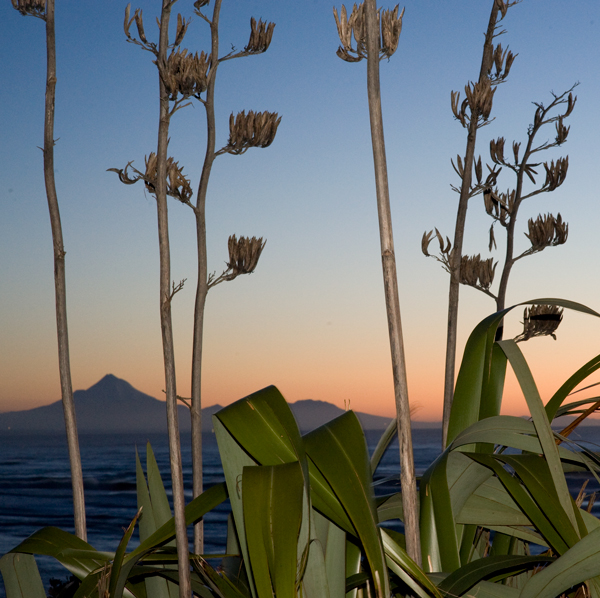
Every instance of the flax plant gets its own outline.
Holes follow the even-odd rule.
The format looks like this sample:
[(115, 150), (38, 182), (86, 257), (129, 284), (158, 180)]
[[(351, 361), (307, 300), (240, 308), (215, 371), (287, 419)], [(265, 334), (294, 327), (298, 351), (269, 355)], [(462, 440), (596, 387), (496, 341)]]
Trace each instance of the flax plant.
[[(465, 86), (465, 98), (461, 104), (459, 92), (451, 92), (451, 105), (454, 116), (468, 132), (465, 158), (458, 155), (453, 167), (461, 181), (460, 187), (451, 186), (460, 196), (453, 243), (436, 229), (423, 234), (422, 250), (425, 255), (437, 259), (450, 275), (450, 282), (445, 374), (443, 428), (443, 446), (446, 446), (449, 417), (454, 391), (459, 292), (459, 284), (472, 286), (495, 300), (497, 311), (504, 309), (509, 276), (516, 261), (546, 248), (564, 243), (568, 235), (568, 225), (562, 221), (561, 215), (540, 215), (528, 222), (530, 248), (515, 257), (514, 248), (515, 223), (522, 201), (543, 192), (553, 191), (564, 182), (568, 166), (568, 158), (543, 163), (546, 173), (545, 183), (527, 194), (523, 189), (525, 175), (535, 184), (536, 169), (542, 164), (531, 162), (534, 154), (560, 145), (565, 142), (570, 130), (562, 122), (572, 112), (576, 99), (572, 94), (572, 88), (559, 95), (553, 94), (553, 101), (547, 106), (537, 102), (533, 123), (528, 130), (524, 153), (519, 157), (521, 143), (513, 142), (512, 148), (514, 160), (508, 160), (504, 154), (505, 138), (493, 139), (490, 144), (491, 166), (487, 164), (488, 174), (484, 179), (481, 157), (475, 160), (476, 131), (489, 123), (496, 86), (506, 80), (516, 56), (500, 44), (494, 45), (494, 38), (505, 32), (497, 29), (510, 7), (518, 2), (494, 0), (485, 40), (479, 82)], [(482, 194), (486, 211), (494, 220), (490, 230), (489, 250), (496, 246), (494, 224), (505, 227), (507, 248), (499, 288), (496, 294), (491, 290), (497, 265), (493, 258), (482, 259), (480, 254), (470, 256), (461, 254), (469, 199)], [(515, 188), (504, 193), (498, 190), (497, 179), (503, 167), (512, 170), (517, 178)], [(556, 124), (556, 138), (536, 145), (534, 140), (540, 129), (549, 124)], [(438, 256), (429, 255), (428, 247), (435, 236), (438, 240), (440, 250)], [(555, 115), (556, 108), (566, 104), (564, 113)], [(501, 324), (497, 331), (497, 339), (502, 340), (503, 328)], [(521, 340), (531, 337), (525, 332)]]
[[(267, 148), (273, 143), (281, 118), (277, 113), (245, 111), (230, 116), (228, 142), (221, 148), (216, 150), (215, 91), (217, 69), (220, 63), (227, 60), (263, 53), (270, 45), (275, 25), (252, 18), (250, 22), (250, 37), (247, 45), (241, 50), (234, 49), (219, 58), (219, 20), (222, 0), (216, 0), (211, 19), (200, 10), (208, 4), (208, 0), (199, 0), (194, 3), (195, 13), (210, 25), (211, 39), (210, 53), (193, 54), (186, 49), (180, 48), (190, 22), (178, 15), (177, 30), (174, 43), (170, 46), (172, 52), (163, 60), (164, 68), (159, 69), (167, 103), (173, 102), (173, 107), (168, 114), (169, 118), (179, 109), (188, 105), (191, 98), (198, 100), (205, 107), (207, 122), (206, 151), (195, 202), (190, 182), (179, 165), (172, 157), (166, 158), (166, 193), (192, 209), (196, 222), (198, 262), (198, 279), (195, 304), (192, 364), (191, 401), (175, 395), (189, 407), (191, 412), (192, 442), (193, 496), (198, 497), (203, 491), (201, 393), (201, 379), (204, 313), (208, 291), (218, 284), (235, 279), (239, 275), (252, 273), (255, 269), (265, 244), (262, 238), (230, 236), (228, 240), (229, 260), (224, 271), (219, 275), (209, 272), (207, 262), (206, 217), (205, 207), (209, 180), (214, 160), (222, 154), (241, 155), (252, 147)], [(142, 179), (150, 193), (157, 194), (159, 177), (157, 167), (159, 161), (156, 154), (152, 153), (146, 159), (146, 167), (144, 172), (133, 167), (131, 162), (123, 169), (108, 169), (118, 173), (121, 181), (130, 185)], [(128, 40), (158, 55), (156, 46), (147, 40), (141, 10), (136, 10), (132, 18), (128, 7), (125, 19), (125, 32)], [(199, 520), (194, 529), (194, 551), (198, 554), (203, 553), (203, 523)], [(132, 37), (130, 30), (135, 20), (138, 38)], [(172, 293), (182, 288), (181, 284), (172, 287)]]
[[(160, 268), (160, 293), (159, 300), (163, 353), (169, 446), (178, 565), (180, 598), (189, 598), (191, 590), (188, 539), (185, 520), (185, 504), (177, 407), (176, 375), (171, 310), (172, 298), (183, 286), (183, 281), (176, 285), (171, 282), (167, 195), (173, 196), (184, 202), (192, 193), (188, 182), (177, 162), (167, 156), (170, 119), (181, 106), (182, 100), (177, 97), (176, 93), (180, 87), (185, 86), (187, 90), (191, 89), (187, 73), (180, 68), (182, 53), (168, 52), (181, 43), (189, 24), (179, 14), (174, 44), (169, 44), (169, 24), (172, 8), (177, 0), (163, 0), (159, 26), (159, 43), (149, 42), (145, 35), (141, 10), (136, 10), (134, 16), (130, 19), (130, 4), (125, 11), (124, 29), (128, 40), (151, 52), (155, 56), (159, 77), (159, 117), (157, 151), (147, 156), (145, 173), (135, 170), (135, 177), (129, 177), (127, 170), (109, 169), (117, 172), (122, 182), (131, 184), (143, 179), (148, 190), (155, 196), (157, 205)], [(135, 19), (140, 40), (132, 38), (130, 28)]]
[[(393, 238), (381, 102), (379, 71), (379, 61), (384, 58), (390, 58), (397, 49), (402, 26), (403, 11), (399, 14), (398, 7), (385, 11), (377, 10), (375, 0), (367, 0), (354, 8), (349, 16), (344, 5), (339, 15), (334, 7), (334, 15), (341, 43), (336, 55), (348, 62), (355, 62), (367, 58), (367, 87), (375, 174), (385, 299), (391, 352), (396, 412), (396, 424), (399, 441), (400, 453), (402, 496), (407, 552), (416, 563), (421, 563), (421, 557), (416, 485), (404, 349)], [(352, 44), (352, 37), (357, 45), (355, 49)]]
[(45, 103), (43, 160), (44, 176), (53, 242), (54, 264), (55, 294), (60, 384), (69, 454), (74, 510), (75, 535), (84, 541), (87, 537), (85, 505), (82, 470), (72, 386), (70, 364), (66, 296), (65, 255), (59, 206), (55, 183), (54, 162), (54, 126), (56, 77), (56, 56), (54, 0), (11, 0), (14, 8), (23, 15), (37, 17), (45, 21), (46, 29), (47, 63)]

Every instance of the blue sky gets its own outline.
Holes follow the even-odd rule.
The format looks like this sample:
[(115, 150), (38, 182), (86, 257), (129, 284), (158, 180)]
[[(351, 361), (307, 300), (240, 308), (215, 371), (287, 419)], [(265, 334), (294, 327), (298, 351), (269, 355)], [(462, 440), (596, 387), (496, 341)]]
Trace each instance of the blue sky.
[[(393, 396), (382, 285), (366, 94), (366, 64), (347, 64), (334, 55), (339, 42), (329, 1), (223, 0), (220, 48), (247, 44), (250, 16), (276, 22), (272, 45), (266, 54), (222, 63), (217, 82), (217, 146), (226, 144), (228, 115), (245, 109), (276, 111), (284, 117), (272, 147), (217, 159), (210, 182), (208, 202), (209, 268), (220, 272), (226, 259), (229, 234), (264, 236), (268, 241), (256, 272), (210, 290), (206, 316), (204, 402), (225, 404), (269, 384), (276, 384), (290, 402), (311, 397), (381, 414), (393, 413)], [(88, 388), (109, 371), (157, 398), (163, 389), (158, 302), (158, 253), (154, 199), (139, 185), (124, 187), (107, 168), (143, 163), (144, 155), (155, 149), (158, 113), (157, 74), (149, 53), (125, 42), (122, 26), (125, 3), (112, 1), (97, 3), (58, 0), (56, 8), (58, 52), (56, 177), (65, 238), (73, 379), (75, 388)], [(491, 0), (407, 1), (399, 49), (389, 62), (381, 62), (382, 95), (394, 229), (411, 398), (421, 419), (440, 418), (447, 301), (447, 274), (420, 253), (421, 235), (435, 226), (452, 237), (457, 200), (449, 185), (458, 183), (449, 160), (465, 150), (465, 132), (450, 112), (450, 92), (477, 78)], [(550, 91), (561, 92), (580, 81), (568, 144), (543, 156), (548, 160), (569, 154), (568, 179), (559, 190), (530, 200), (522, 207), (518, 243), (525, 250), (526, 218), (558, 210), (571, 227), (568, 243), (517, 263), (509, 286), (508, 303), (544, 296), (567, 297), (600, 310), (597, 233), (599, 210), (597, 181), (600, 84), (597, 3), (592, 1), (525, 0), (509, 10), (500, 42), (518, 54), (509, 78), (495, 93), (494, 122), (480, 131), (477, 152), (487, 159), (489, 138), (524, 141), (536, 101), (551, 102)], [(43, 184), (41, 152), (45, 74), (45, 38), (42, 20), (21, 17), (7, 1), (0, 5), (3, 82), (0, 92), (0, 373), (0, 411), (28, 408), (59, 399), (54, 316), (51, 239)], [(170, 204), (173, 280), (188, 279), (174, 306), (179, 393), (188, 394), (195, 279), (195, 231), (191, 210), (174, 202)], [(524, 349), (546, 394), (598, 351), (599, 322), (568, 314), (559, 332), (559, 340), (534, 339)], [(172, 122), (170, 149), (196, 188), (205, 148), (204, 110), (198, 103), (177, 113)], [(493, 302), (474, 289), (461, 288), (459, 354), (475, 323), (493, 310)], [(469, 207), (465, 252), (487, 254), (488, 218), (478, 197)], [(208, 27), (194, 16), (183, 46), (197, 52), (208, 47)], [(153, 36), (160, 2), (147, 0), (131, 6), (143, 8), (147, 35)], [(191, 16), (193, 1), (179, 0), (174, 9)], [(508, 325), (510, 334), (519, 332), (519, 312)], [(515, 390), (512, 412), (523, 412)], [(500, 179), (501, 190), (513, 181)]]

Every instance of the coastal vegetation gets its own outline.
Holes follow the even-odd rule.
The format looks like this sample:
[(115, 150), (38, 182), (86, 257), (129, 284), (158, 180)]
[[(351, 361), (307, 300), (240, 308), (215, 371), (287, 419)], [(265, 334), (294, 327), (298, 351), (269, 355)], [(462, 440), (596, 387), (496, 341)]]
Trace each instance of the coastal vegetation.
[[(518, 344), (536, 336), (553, 335), (564, 308), (595, 318), (599, 313), (576, 302), (544, 297), (507, 308), (500, 290), (498, 310), (479, 323), (468, 338), (449, 407), (443, 451), (418, 481), (414, 472), (408, 399), (379, 90), (379, 62), (397, 51), (403, 15), (398, 8), (378, 11), (374, 0), (334, 13), (341, 44), (337, 55), (351, 63), (367, 58), (367, 80), (386, 301), (397, 415), (370, 456), (356, 413), (350, 411), (302, 436), (287, 402), (275, 386), (266, 387), (226, 407), (212, 417), (226, 481), (205, 489), (195, 478), (193, 499), (185, 505), (177, 411), (177, 395), (171, 303), (184, 284), (171, 281), (167, 199), (169, 195), (194, 210), (198, 234), (198, 283), (194, 329), (192, 425), (199, 425), (202, 328), (206, 291), (215, 284), (254, 271), (265, 243), (261, 239), (230, 236), (228, 268), (218, 277), (207, 274), (205, 204), (212, 161), (222, 153), (242, 154), (251, 147), (267, 147), (273, 141), (280, 120), (276, 113), (241, 112), (231, 118), (228, 144), (215, 152), (214, 87), (218, 62), (267, 51), (275, 25), (252, 20), (248, 46), (219, 58), (218, 29), (221, 0), (215, 0), (212, 18), (201, 12), (210, 0), (195, 1), (196, 12), (211, 28), (211, 53), (198, 55), (181, 48), (190, 22), (178, 14), (174, 41), (169, 40), (169, 22), (176, 0), (162, 0), (158, 44), (147, 40), (141, 11), (125, 12), (126, 39), (154, 55), (159, 77), (160, 109), (157, 149), (146, 156), (144, 172), (131, 166), (114, 170), (126, 185), (141, 180), (157, 204), (160, 257), (160, 307), (173, 499), (171, 508), (151, 447), (147, 445), (146, 472), (136, 457), (137, 509), (114, 552), (97, 551), (77, 525), (75, 535), (51, 526), (40, 529), (0, 559), (0, 566), (8, 598), (42, 598), (46, 596), (34, 555), (54, 556), (81, 583), (71, 589), (74, 598), (191, 598), (369, 598), (408, 597), (433, 598), (469, 596), (484, 598), (583, 598), (600, 596), (600, 521), (592, 513), (594, 498), (582, 487), (577, 498), (570, 495), (566, 475), (574, 470), (600, 481), (600, 457), (569, 440), (570, 432), (600, 406), (598, 397), (572, 401), (569, 396), (600, 367), (600, 354), (578, 368), (544, 405), (529, 366)], [(570, 89), (546, 107), (538, 105), (524, 158), (518, 162), (519, 144), (514, 145), (515, 162), (507, 163), (499, 139), (492, 144), (493, 177), (482, 184), (481, 161), (474, 160), (474, 137), (467, 149), (469, 160), (458, 160), (461, 200), (483, 192), (489, 214), (513, 235), (524, 174), (533, 179), (530, 154), (564, 142), (569, 131), (562, 123), (575, 106)], [(479, 83), (468, 87), (466, 105), (452, 95), (453, 115), (474, 133), (491, 110), (492, 84), (507, 76), (513, 56), (491, 46), (498, 22), (515, 2), (493, 0)], [(206, 107), (207, 150), (195, 204), (189, 180), (168, 152), (170, 119), (193, 97)], [(228, 499), (231, 505), (225, 555), (203, 554), (202, 517)], [(372, 478), (396, 433), (400, 438), (401, 492), (375, 497)], [(566, 240), (566, 224), (551, 216), (533, 221), (529, 228), (532, 253)], [(527, 404), (530, 419), (500, 415), (509, 364)], [(54, 0), (12, 0), (16, 9), (52, 23)], [(439, 235), (442, 262), (458, 285), (463, 261), (459, 242), (452, 251)], [(513, 308), (527, 306), (523, 335), (503, 340), (502, 324)], [(500, 164), (515, 171), (518, 181), (516, 194), (499, 195), (494, 186)], [(564, 181), (566, 162), (546, 164), (546, 182), (537, 192), (552, 190)], [(557, 141), (533, 148), (534, 133), (550, 122), (556, 123)], [(579, 415), (572, 424), (557, 432), (552, 426), (563, 415)], [(201, 453), (194, 452), (194, 478), (202, 475)], [(563, 116), (549, 117), (546, 111), (566, 103)], [(187, 528), (193, 525), (196, 531), (193, 551), (189, 550)], [(128, 550), (135, 528), (139, 528), (140, 545)], [(403, 532), (388, 528), (389, 521), (400, 521)], [(484, 287), (480, 270), (475, 287)], [(507, 256), (508, 273), (516, 258)], [(469, 183), (473, 168), (478, 184)], [(135, 21), (138, 37), (130, 35)]]

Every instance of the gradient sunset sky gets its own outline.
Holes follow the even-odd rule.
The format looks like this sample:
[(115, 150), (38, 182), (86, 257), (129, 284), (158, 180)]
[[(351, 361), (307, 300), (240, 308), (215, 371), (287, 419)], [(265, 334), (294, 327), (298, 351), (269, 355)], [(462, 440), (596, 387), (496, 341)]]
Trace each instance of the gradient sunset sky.
[[(206, 313), (203, 405), (227, 404), (269, 384), (276, 384), (288, 400), (317, 399), (381, 415), (393, 415), (394, 403), (382, 281), (366, 89), (366, 63), (346, 64), (335, 55), (339, 42), (329, 0), (223, 0), (220, 32), (222, 52), (247, 45), (250, 16), (276, 22), (272, 45), (264, 55), (225, 62), (219, 67), (217, 85), (217, 148), (227, 143), (229, 115), (245, 109), (277, 111), (283, 118), (273, 146), (217, 159), (210, 182), (207, 208), (210, 269), (220, 273), (226, 260), (229, 234), (262, 236), (268, 240), (256, 272), (210, 290)], [(124, 41), (124, 1), (57, 0), (56, 178), (65, 240), (73, 388), (88, 388), (109, 372), (160, 399), (164, 385), (158, 304), (158, 253), (155, 200), (140, 185), (123, 186), (108, 167), (143, 166), (144, 156), (157, 147), (158, 76), (150, 54)], [(411, 403), (417, 407), (416, 420), (441, 420), (448, 277), (436, 262), (421, 255), (421, 235), (436, 226), (452, 238), (458, 197), (449, 186), (459, 184), (449, 159), (465, 152), (466, 134), (450, 111), (450, 92), (478, 77), (483, 38), (493, 0), (407, 0), (399, 49), (390, 61), (381, 61), (382, 97), (399, 283)], [(479, 131), (477, 153), (489, 161), (490, 138), (524, 141), (536, 107), (579, 82), (568, 143), (539, 157), (543, 161), (569, 154), (568, 180), (557, 191), (527, 200), (521, 208), (517, 250), (527, 249), (526, 221), (540, 213), (559, 212), (569, 224), (568, 244), (517, 262), (510, 282), (508, 304), (538, 297), (566, 297), (600, 311), (599, 242), (600, 33), (597, 0), (526, 0), (509, 10), (500, 42), (518, 54), (508, 79), (496, 92), (491, 124)], [(0, 121), (0, 411), (27, 409), (59, 400), (51, 236), (42, 174), (45, 38), (43, 21), (20, 16), (7, 0), (0, 4), (1, 63)], [(522, 344), (545, 400), (577, 368), (600, 351), (600, 320), (567, 312), (556, 341), (545, 337)], [(190, 208), (169, 200), (173, 280), (188, 279), (174, 303), (178, 393), (188, 397), (196, 268), (195, 225)], [(196, 102), (172, 118), (170, 150), (196, 188), (205, 149), (205, 109)], [(495, 308), (491, 300), (472, 288), (461, 287), (459, 357), (471, 329)], [(464, 252), (487, 256), (489, 220), (480, 196), (470, 202)], [(208, 25), (194, 15), (183, 46), (194, 52), (209, 48)], [(147, 35), (155, 39), (160, 0), (143, 0), (131, 6), (143, 8)], [(506, 389), (505, 412), (522, 416), (526, 409), (517, 387), (511, 382)], [(507, 324), (508, 337), (521, 332), (522, 309), (516, 309)], [(174, 10), (191, 17), (193, 0), (178, 0)], [(496, 259), (503, 260), (502, 231), (498, 228)], [(514, 183), (505, 172), (498, 181), (501, 191)], [(553, 139), (554, 128), (548, 128), (538, 140)]]

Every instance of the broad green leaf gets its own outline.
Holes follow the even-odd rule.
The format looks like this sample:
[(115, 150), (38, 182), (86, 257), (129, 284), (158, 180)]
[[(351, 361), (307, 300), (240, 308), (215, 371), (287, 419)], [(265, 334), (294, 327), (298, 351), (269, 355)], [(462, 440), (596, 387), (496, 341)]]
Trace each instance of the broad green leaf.
[[(447, 465), (450, 453), (446, 450), (425, 473), (421, 480), (421, 508), (423, 509), (425, 502), (429, 503), (436, 532), (441, 570), (451, 571), (460, 567), (459, 543), (453, 513), (447, 476)], [(426, 542), (422, 543), (426, 555), (430, 553), (429, 533)]]
[[(105, 553), (100, 553), (87, 543), (74, 535), (54, 527), (45, 527), (35, 532), (11, 551), (17, 553), (25, 553), (50, 556), (55, 558), (73, 574), (80, 579), (84, 578), (92, 571), (104, 565), (109, 559)], [(71, 555), (64, 549), (73, 549), (87, 551), (83, 554), (89, 554), (89, 558)]]
[(256, 462), (262, 465), (274, 465), (299, 461), (306, 479), (308, 473), (302, 440), (296, 422), (289, 406), (276, 387), (270, 386), (237, 401), (212, 416), (221, 422), (233, 437)]
[[(186, 525), (191, 525), (200, 519), (208, 512), (226, 500), (228, 496), (225, 483), (221, 483), (213, 486), (204, 491), (201, 495), (192, 500), (185, 508), (185, 515)], [(174, 520), (172, 517), (168, 522), (163, 525), (147, 539), (141, 543), (135, 550), (128, 554), (126, 558), (136, 558), (142, 553), (145, 555), (149, 551), (164, 545), (175, 537), (175, 527)]]
[[(323, 584), (323, 591), (328, 590), (329, 598), (344, 598), (345, 594), (346, 572), (346, 533), (332, 522), (313, 509), (313, 541), (310, 548), (310, 554), (304, 584), (308, 578), (313, 585), (316, 581)], [(311, 564), (312, 551), (320, 548), (324, 561), (324, 571), (326, 579), (324, 583), (318, 581), (323, 574), (321, 570), (313, 571), (317, 566), (321, 568), (319, 563)]]
[(491, 315), (484, 319), (472, 332), (466, 345), (456, 384), (448, 431), (448, 443), (455, 439), (456, 435), (480, 419), (492, 415), (497, 415), (503, 382), (501, 357), (498, 351), (494, 349), (494, 336), (499, 323), (506, 314), (517, 306), (536, 304), (556, 305), (598, 317), (600, 314), (581, 304), (566, 300), (550, 298), (542, 298), (524, 302)]
[(111, 570), (109, 586), (109, 598), (120, 598), (126, 583), (128, 575), (135, 562), (132, 558), (125, 560), (125, 556), (126, 550), (136, 525), (138, 519), (141, 513), (140, 509), (125, 531), (117, 549), (112, 565)]
[(424, 572), (408, 555), (403, 547), (398, 544), (387, 530), (382, 529), (382, 539), (388, 567), (406, 583), (416, 594), (422, 598), (442, 598), (442, 595)]
[[(303, 437), (306, 451), (309, 458), (331, 487), (350, 519), (363, 545), (376, 585), (381, 584), (377, 591), (389, 595), (389, 586), (380, 534), (377, 525), (377, 515), (371, 485), (372, 476), (366, 443), (359, 421), (352, 411), (347, 412)], [(319, 508), (315, 501), (315, 507)]]
[(397, 421), (394, 417), (390, 422), (380, 438), (370, 459), (371, 469), (374, 475), (380, 461), (387, 449), (389, 445), (397, 435)]
[(562, 554), (568, 550), (568, 545), (562, 537), (560, 533), (558, 533), (549, 517), (542, 511), (519, 481), (504, 469), (503, 462), (503, 456), (499, 455), (488, 455), (473, 453), (469, 453), (470, 458), (475, 460), (493, 470), (496, 475), (519, 507), (524, 513), (534, 526), (538, 530), (557, 553)]
[(298, 571), (297, 550), (302, 518), (302, 506), (304, 487), (302, 471), (299, 463), (288, 463), (275, 466), (245, 467), (242, 478), (244, 518), (251, 565), (259, 598), (270, 598), (273, 593), (279, 598), (296, 598), (296, 576)]
[(555, 561), (532, 577), (526, 584), (521, 593), (521, 598), (555, 598), (573, 586), (600, 575), (600, 529), (596, 529), (583, 538)]
[(472, 562), (454, 571), (439, 584), (438, 589), (442, 594), (450, 596), (462, 596), (481, 581), (494, 577), (505, 576), (526, 570), (553, 561), (555, 557), (499, 555), (500, 556), (489, 556)]
[(493, 370), (495, 376), (498, 372), (498, 368), (492, 368), (491, 365), (495, 332), (500, 321), (511, 308), (508, 308), (489, 316), (479, 323), (470, 335), (465, 348), (455, 387), (454, 397), (449, 422), (447, 438), (448, 445), (462, 431), (480, 419), (482, 397), (484, 389), (488, 389), (493, 382), (489, 378)]
[[(136, 448), (136, 483), (138, 508), (142, 508), (142, 513), (139, 520), (139, 530), (140, 540), (144, 541), (162, 525), (168, 521), (172, 516), (167, 497), (159, 470), (149, 441), (147, 444), (146, 459), (148, 478), (147, 483), (141, 464), (138, 453)], [(145, 580), (147, 592), (152, 598), (176, 598), (179, 589), (157, 575)], [(168, 544), (175, 545), (175, 540)]]
[(560, 407), (566, 398), (582, 381), (600, 368), (600, 355), (597, 355), (580, 368), (561, 386), (547, 403), (545, 409), (550, 422), (555, 418)]
[(521, 540), (548, 548), (549, 546), (545, 539), (541, 535), (536, 532), (532, 531), (531, 526), (513, 526), (491, 525), (486, 526), (492, 531), (495, 531)]
[(394, 519), (398, 519), (403, 520), (403, 511), (402, 496), (401, 491), (392, 495), (385, 497), (384, 501), (380, 502), (378, 508), (377, 506), (378, 521), (380, 523)]
[(577, 529), (577, 524), (570, 495), (560, 460), (558, 450), (549, 421), (531, 372), (521, 351), (513, 340), (506, 340), (498, 343), (508, 358), (514, 371), (530, 411), (543, 452), (552, 478), (553, 486), (557, 493), (559, 501), (574, 529)]
[(244, 468), (257, 465), (256, 461), (251, 458), (241, 447), (217, 417), (213, 416), (213, 426), (219, 448), (226, 483), (229, 490), (229, 496), (242, 556), (249, 582), (252, 595), (256, 597), (252, 571), (248, 565), (249, 558), (244, 519), (244, 512), (242, 499), (243, 491), (241, 483)]
[(0, 569), (4, 582), (7, 598), (46, 598), (46, 594), (42, 582), (35, 559), (31, 554), (7, 553), (0, 560)]

